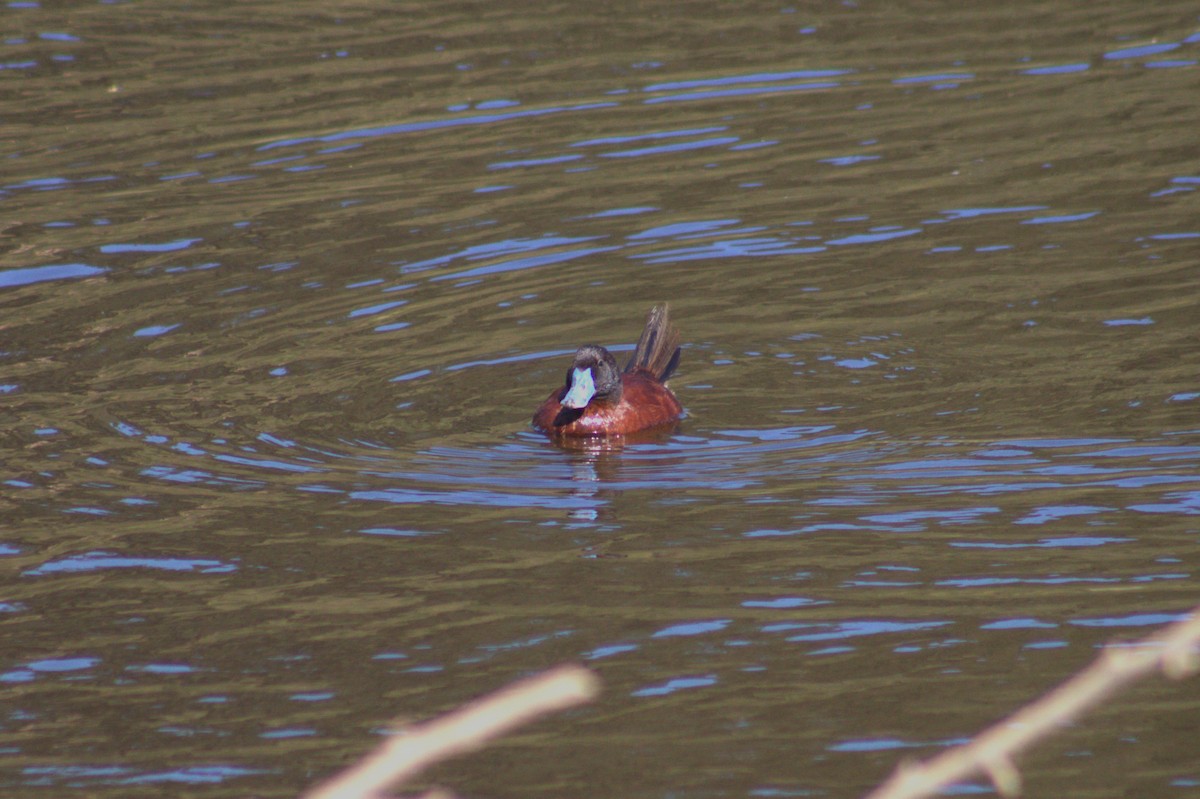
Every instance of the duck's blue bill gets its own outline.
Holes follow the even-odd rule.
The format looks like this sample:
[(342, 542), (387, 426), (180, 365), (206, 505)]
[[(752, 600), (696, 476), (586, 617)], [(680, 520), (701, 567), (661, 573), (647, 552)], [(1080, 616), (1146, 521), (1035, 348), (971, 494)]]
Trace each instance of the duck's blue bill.
[(574, 368), (572, 375), (571, 386), (568, 392), (563, 398), (561, 404), (566, 407), (576, 409), (584, 408), (595, 394), (595, 386), (591, 370), (587, 368)]

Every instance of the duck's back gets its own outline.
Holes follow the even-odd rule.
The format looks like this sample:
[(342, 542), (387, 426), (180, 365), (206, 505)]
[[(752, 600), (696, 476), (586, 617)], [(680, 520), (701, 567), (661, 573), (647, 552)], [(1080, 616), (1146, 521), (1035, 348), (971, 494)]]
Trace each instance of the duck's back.
[[(618, 416), (617, 426), (628, 428), (621, 432), (631, 432), (667, 424), (678, 419), (682, 413), (682, 406), (671, 390), (654, 374), (648, 370), (640, 368), (622, 375), (623, 395), (615, 410)], [(673, 358), (677, 362), (679, 353), (676, 348)], [(673, 364), (666, 374), (675, 368)]]

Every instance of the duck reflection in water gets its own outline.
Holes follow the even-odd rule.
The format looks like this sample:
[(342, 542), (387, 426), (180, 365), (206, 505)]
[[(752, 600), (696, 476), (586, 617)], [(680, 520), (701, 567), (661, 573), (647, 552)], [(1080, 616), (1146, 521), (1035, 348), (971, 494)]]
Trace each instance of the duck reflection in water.
[(636, 433), (664, 432), (682, 415), (682, 406), (666, 383), (680, 360), (679, 333), (670, 323), (668, 305), (662, 304), (651, 309), (634, 353), (622, 371), (618, 372), (615, 358), (605, 347), (589, 344), (579, 348), (566, 375), (565, 385), (555, 389), (536, 411), (532, 421), (534, 426), (551, 437), (566, 443), (580, 443)]

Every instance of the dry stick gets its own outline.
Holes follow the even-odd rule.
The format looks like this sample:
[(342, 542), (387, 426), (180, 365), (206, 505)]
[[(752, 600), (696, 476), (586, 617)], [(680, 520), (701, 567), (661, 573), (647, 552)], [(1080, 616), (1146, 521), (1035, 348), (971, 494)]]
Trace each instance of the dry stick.
[(356, 764), (304, 794), (303, 799), (379, 799), (389, 787), (412, 777), (424, 768), (449, 757), (479, 748), (492, 739), (539, 716), (589, 701), (599, 692), (599, 680), (593, 673), (579, 666), (567, 665), (518, 682), (442, 716), (411, 728), (389, 739)]
[(1156, 634), (1131, 644), (1106, 647), (1091, 665), (1049, 693), (984, 731), (968, 743), (949, 749), (925, 762), (901, 764), (886, 782), (868, 795), (866, 799), (906, 799), (931, 796), (957, 782), (985, 773), (1003, 796), (1016, 796), (1020, 790), (1020, 776), (1012, 762), (1016, 754), (1101, 702), (1124, 686), (1158, 670), (1173, 678), (1182, 678), (1200, 670), (1200, 660), (1196, 648), (1200, 641), (1200, 608), (1195, 608), (1189, 616), (1168, 626)]

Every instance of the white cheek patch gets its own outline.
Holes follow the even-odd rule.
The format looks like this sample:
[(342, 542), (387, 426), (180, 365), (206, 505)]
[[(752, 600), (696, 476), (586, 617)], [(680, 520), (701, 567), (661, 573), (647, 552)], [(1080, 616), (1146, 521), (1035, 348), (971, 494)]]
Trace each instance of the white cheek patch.
[(595, 394), (595, 386), (591, 370), (586, 368), (575, 368), (572, 374), (571, 387), (562, 400), (562, 405), (569, 408), (577, 409), (584, 408)]

